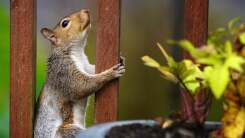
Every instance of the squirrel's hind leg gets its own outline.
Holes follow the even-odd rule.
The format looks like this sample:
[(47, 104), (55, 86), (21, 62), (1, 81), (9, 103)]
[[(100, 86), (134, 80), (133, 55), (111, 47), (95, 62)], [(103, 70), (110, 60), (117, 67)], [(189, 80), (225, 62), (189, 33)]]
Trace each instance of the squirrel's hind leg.
[(61, 125), (58, 129), (56, 133), (56, 137), (59, 138), (75, 138), (76, 135), (80, 133), (83, 129), (78, 126), (74, 124), (63, 124), (65, 125)]

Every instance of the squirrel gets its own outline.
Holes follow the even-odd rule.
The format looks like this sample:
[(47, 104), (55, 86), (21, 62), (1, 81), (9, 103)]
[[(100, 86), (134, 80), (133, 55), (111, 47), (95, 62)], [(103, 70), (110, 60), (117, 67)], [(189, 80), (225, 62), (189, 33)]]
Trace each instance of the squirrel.
[(88, 96), (94, 93), (104, 86), (106, 83), (123, 75), (125, 71), (125, 67), (123, 63), (120, 63), (100, 73), (95, 74), (95, 66), (90, 64), (84, 50), (87, 42), (88, 32), (91, 27), (90, 18), (90, 14), (88, 10), (81, 10), (65, 17), (59, 22), (53, 30), (46, 28), (41, 29), (41, 33), (45, 38), (51, 42), (51, 54), (48, 59), (47, 68), (46, 79), (40, 95), (38, 99), (36, 113), (34, 128), (34, 138), (72, 138), (80, 132), (85, 129), (85, 111)]

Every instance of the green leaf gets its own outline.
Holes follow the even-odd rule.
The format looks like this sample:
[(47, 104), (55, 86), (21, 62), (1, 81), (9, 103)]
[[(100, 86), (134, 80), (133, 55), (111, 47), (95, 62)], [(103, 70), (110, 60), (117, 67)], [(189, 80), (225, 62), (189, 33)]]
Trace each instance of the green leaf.
[(202, 64), (209, 65), (213, 65), (222, 64), (222, 60), (223, 61), (220, 56), (216, 55), (210, 55), (208, 56), (196, 59), (196, 62)]
[[(179, 63), (178, 64), (177, 72), (179, 76), (182, 80), (184, 79), (193, 73), (194, 71), (193, 66), (192, 68), (193, 64), (191, 60), (184, 59), (186, 60), (184, 60)], [(192, 72), (189, 72), (190, 71)]]
[(167, 53), (164, 49), (164, 47), (163, 49), (160, 43), (157, 43), (157, 44), (158, 47), (167, 61), (169, 58), (168, 54)]
[(181, 40), (179, 43), (180, 46), (189, 52), (190, 52), (191, 56), (192, 55), (196, 52), (196, 50), (194, 46), (190, 41), (186, 40)]
[(198, 69), (198, 65), (194, 64), (191, 60), (184, 60), (182, 61), (178, 64), (177, 73), (184, 84), (187, 87), (188, 91), (189, 91), (194, 94), (200, 87), (200, 79), (203, 78), (203, 74), (199, 68)]
[(189, 76), (184, 79), (186, 80), (183, 80), (183, 82), (188, 89), (192, 94), (195, 94), (200, 87), (200, 83), (196, 78), (194, 75), (189, 75)]
[(175, 83), (179, 82), (178, 81), (177, 77), (172, 73), (171, 74), (170, 68), (162, 66), (157, 69), (162, 73), (164, 78)]
[(190, 41), (186, 40), (181, 40), (179, 43), (180, 46), (191, 54), (192, 57), (198, 59), (198, 58), (202, 58), (206, 56), (208, 54), (210, 53), (208, 52), (214, 52), (212, 51), (204, 49), (206, 48), (206, 47), (203, 49), (196, 48)]
[(176, 68), (177, 64), (173, 58), (169, 56), (162, 46), (161, 45), (160, 43), (157, 43), (157, 45), (160, 50), (167, 61), (167, 62), (169, 66), (169, 67), (174, 68)]
[(205, 74), (208, 75), (208, 82), (213, 93), (216, 98), (219, 99), (223, 94), (227, 86), (230, 79), (229, 74), (229, 69), (224, 67), (225, 66), (215, 66), (215, 67), (211, 69), (212, 68), (207, 69)]
[(230, 68), (240, 72), (244, 71), (243, 70), (242, 66), (245, 62), (245, 59), (243, 57), (239, 56), (234, 53), (227, 58), (224, 66), (227, 66), (227, 68)]
[(204, 79), (203, 80), (203, 85), (209, 87), (210, 87), (209, 82), (209, 77), (212, 76), (211, 74), (213, 70), (213, 66), (205, 66), (203, 70)]
[(219, 44), (223, 37), (227, 36), (230, 32), (228, 29), (224, 28), (220, 28), (216, 29), (213, 33), (212, 31), (211, 35), (208, 36), (208, 45), (213, 44), (211, 45), (215, 45)]
[(245, 32), (239, 35), (240, 42), (244, 45), (245, 45)]
[(228, 29), (232, 30), (235, 26), (236, 25), (240, 23), (241, 23), (241, 18), (239, 17), (237, 17), (228, 22)]
[(225, 53), (229, 55), (228, 56), (232, 54), (233, 50), (232, 49), (232, 43), (230, 41), (226, 41), (225, 44)]
[(156, 68), (160, 67), (160, 64), (156, 61), (150, 57), (148, 56), (143, 56), (142, 59), (144, 62), (144, 64), (150, 67)]
[(184, 73), (180, 74), (179, 75), (183, 80), (194, 74), (196, 70), (194, 69), (191, 69), (183, 71), (183, 72)]
[(213, 66), (206, 66), (205, 65), (204, 70), (203, 72), (207, 79), (210, 75), (211, 77), (211, 74), (213, 70)]
[(226, 28), (220, 27), (222, 28), (219, 28), (215, 31), (213, 35), (218, 36), (223, 36), (228, 34), (229, 32)]

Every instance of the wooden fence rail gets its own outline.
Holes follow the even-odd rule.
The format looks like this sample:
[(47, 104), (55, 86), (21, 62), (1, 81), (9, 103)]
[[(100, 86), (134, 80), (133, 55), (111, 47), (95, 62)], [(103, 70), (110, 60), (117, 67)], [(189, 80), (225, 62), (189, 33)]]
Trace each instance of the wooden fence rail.
[[(31, 138), (33, 135), (33, 122), (35, 91), (36, 43), (36, 0), (10, 0), (11, 4), (11, 72), (10, 79), (11, 81), (10, 88), (10, 138)], [(120, 4), (121, 0), (97, 0), (97, 15), (96, 60), (96, 73), (100, 72), (119, 62), (120, 29)], [(191, 40), (196, 44), (200, 44), (204, 43), (206, 39), (208, 18), (207, 20), (208, 0), (185, 0), (185, 37)], [(96, 95), (96, 122), (98, 123), (117, 120), (118, 112), (118, 89), (119, 85), (118, 80), (115, 80), (97, 94)]]

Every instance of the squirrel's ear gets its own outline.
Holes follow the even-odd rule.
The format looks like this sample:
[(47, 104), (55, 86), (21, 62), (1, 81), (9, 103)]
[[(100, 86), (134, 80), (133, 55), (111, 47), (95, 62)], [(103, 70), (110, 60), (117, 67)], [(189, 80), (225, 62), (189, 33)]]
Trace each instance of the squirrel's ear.
[(47, 28), (45, 28), (41, 29), (41, 31), (42, 35), (52, 43), (55, 44), (57, 44), (57, 38), (53, 31)]

